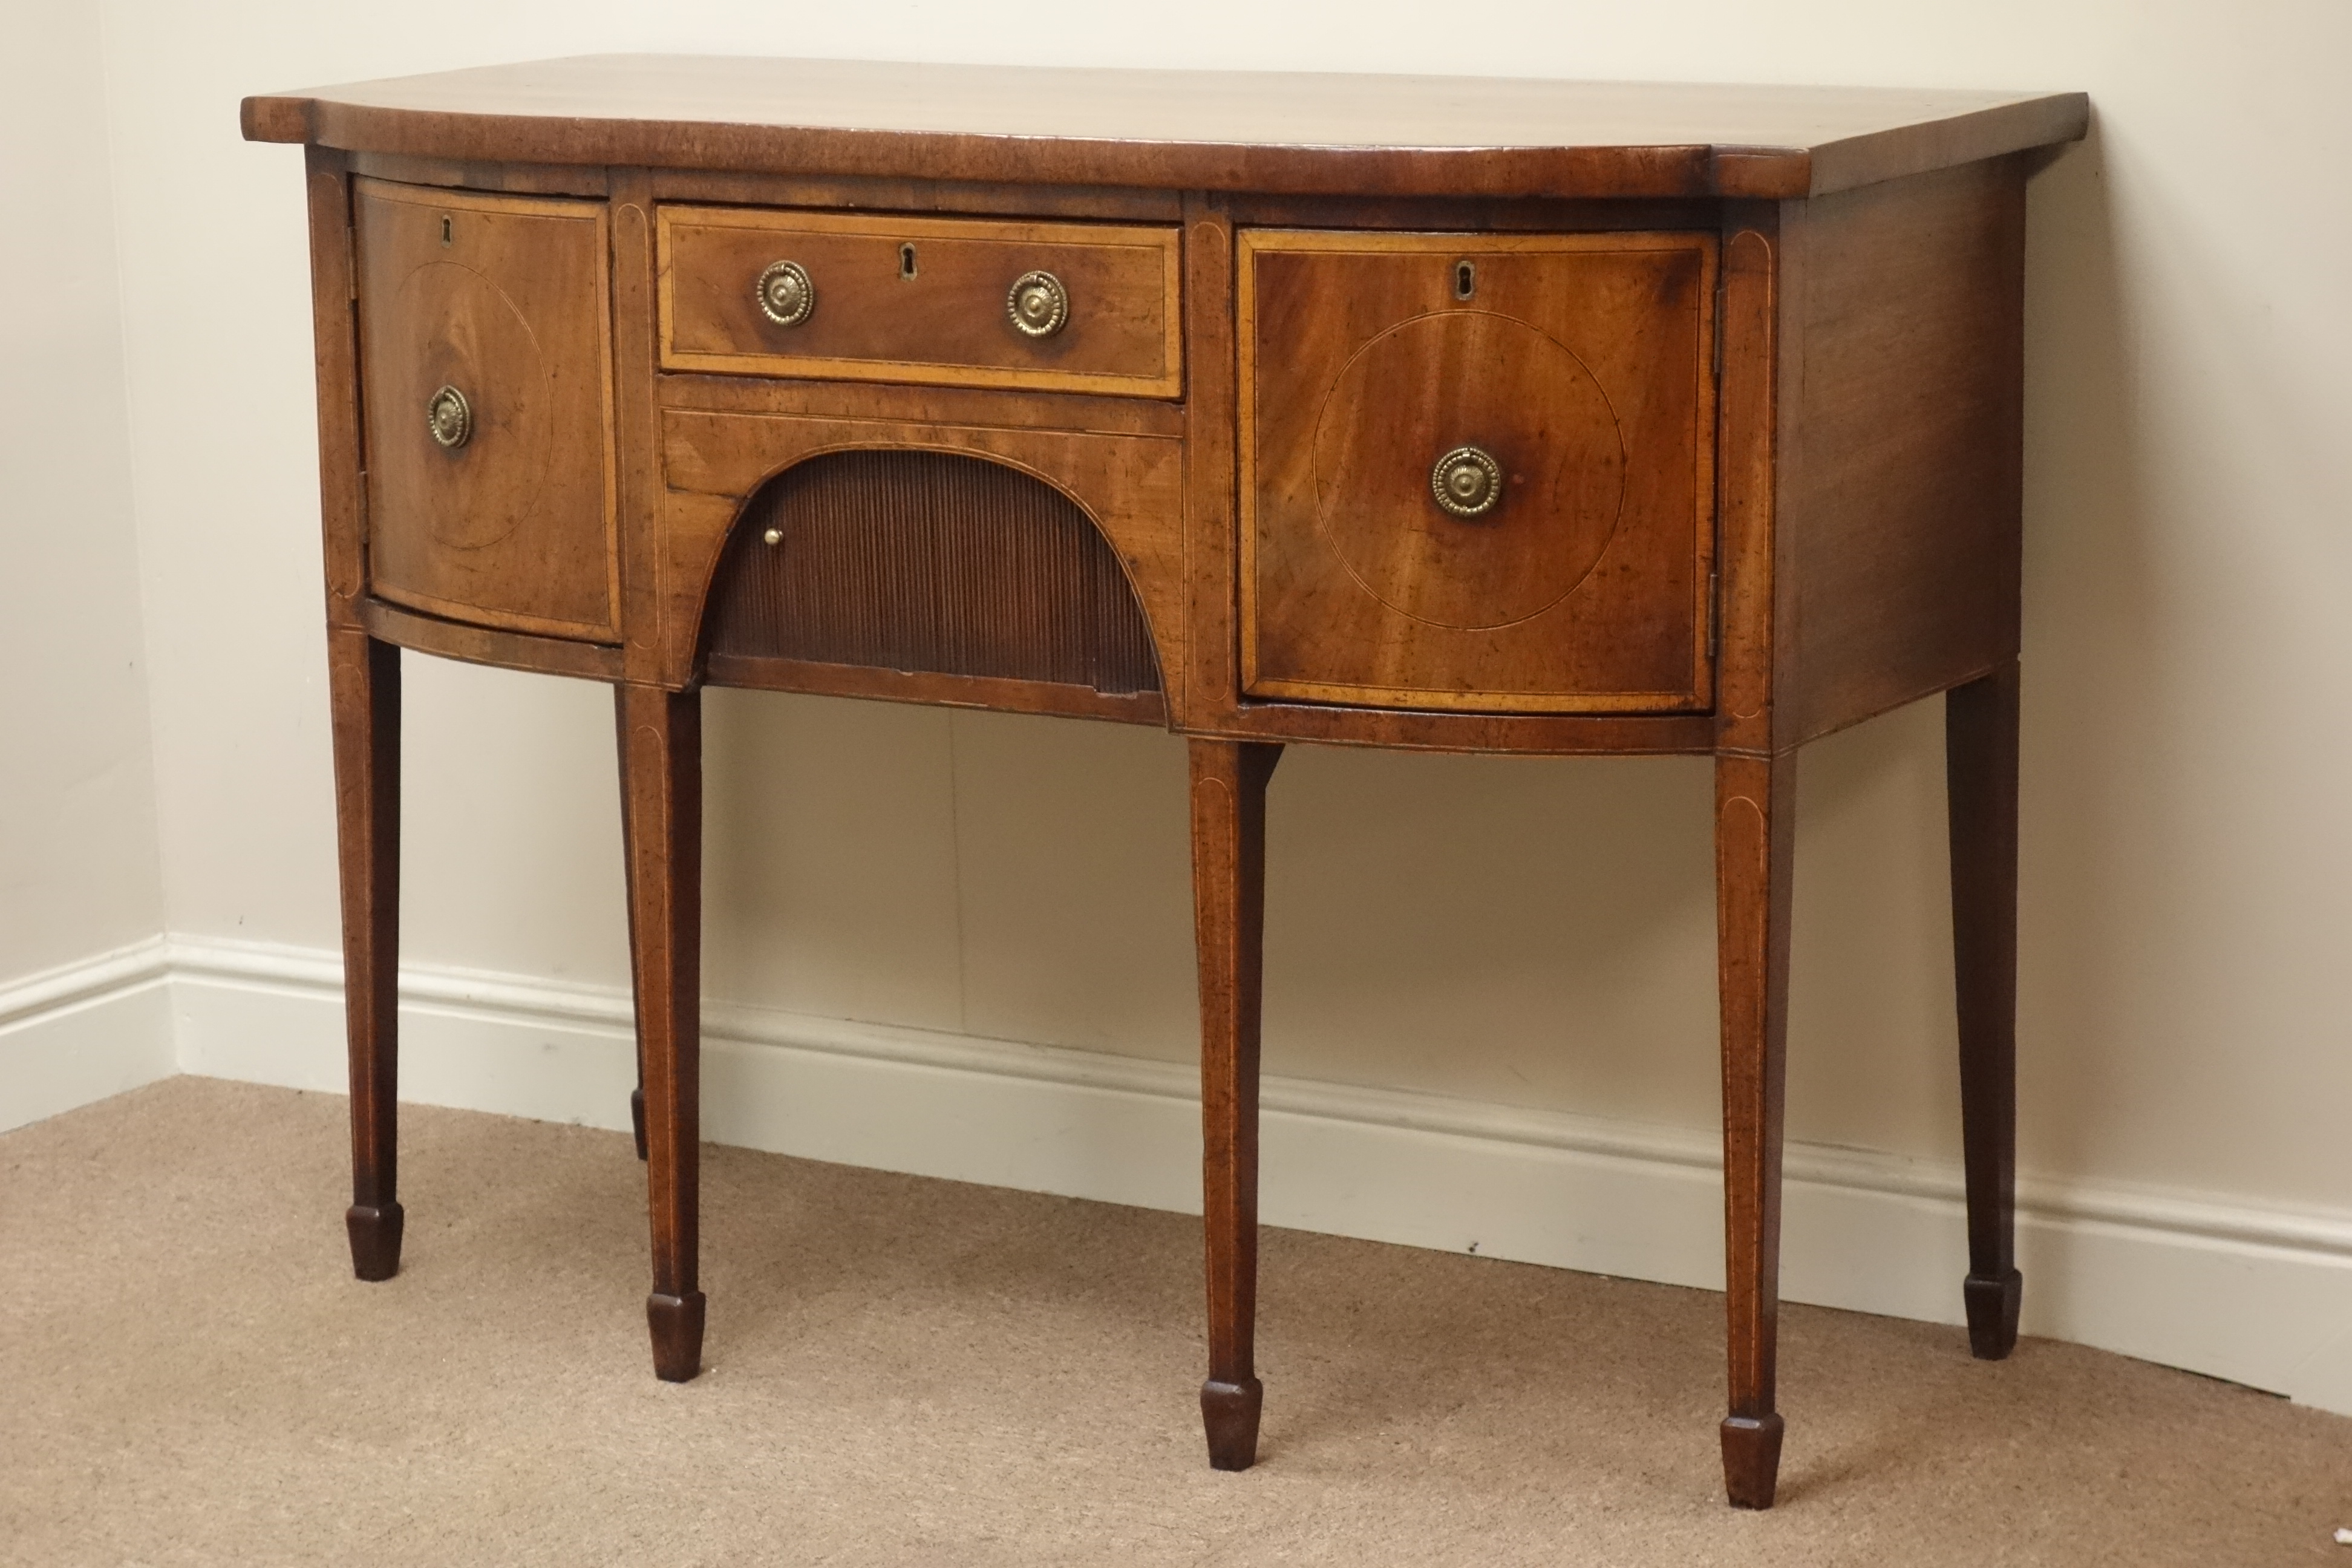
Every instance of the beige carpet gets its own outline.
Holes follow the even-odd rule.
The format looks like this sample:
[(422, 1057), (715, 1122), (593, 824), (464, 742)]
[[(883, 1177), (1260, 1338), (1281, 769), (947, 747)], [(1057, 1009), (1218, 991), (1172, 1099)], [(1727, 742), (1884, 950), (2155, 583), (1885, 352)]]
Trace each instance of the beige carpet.
[(342, 1100), (182, 1078), (0, 1137), (0, 1562), (30, 1564), (2035, 1564), (2352, 1565), (2331, 1530), (2352, 1521), (2352, 1421), (2095, 1351), (2030, 1341), (2003, 1366), (1972, 1363), (1958, 1331), (1799, 1307), (1783, 1314), (1782, 1404), (1790, 1422), (1780, 1509), (1759, 1516), (1725, 1508), (1716, 1468), (1720, 1299), (1693, 1291), (1283, 1231), (1265, 1238), (1261, 1367), (1270, 1389), (1260, 1467), (1238, 1477), (1206, 1469), (1192, 1403), (1200, 1360), (1196, 1223), (1165, 1215), (711, 1149), (706, 1152), (705, 1284), (711, 1300), (706, 1374), (685, 1387), (649, 1375), (640, 1169), (624, 1136), (423, 1108), (404, 1112), (407, 1266), (392, 1283), (355, 1283), (344, 1258)]

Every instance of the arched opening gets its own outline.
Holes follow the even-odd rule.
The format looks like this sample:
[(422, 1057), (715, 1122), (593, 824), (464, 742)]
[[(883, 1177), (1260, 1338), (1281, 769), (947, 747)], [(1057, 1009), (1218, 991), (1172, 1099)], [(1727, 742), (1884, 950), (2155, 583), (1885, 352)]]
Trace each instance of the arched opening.
[[(1115, 552), (1083, 510), (1053, 486), (1011, 467), (968, 454), (898, 448), (843, 450), (816, 456), (772, 478), (748, 501), (718, 570), (705, 624), (708, 676), (714, 683), (955, 700), (957, 680), (1032, 684), (1040, 710), (1156, 721), (1161, 681), (1146, 621)], [(827, 670), (943, 678), (877, 689), (870, 679), (827, 679)]]

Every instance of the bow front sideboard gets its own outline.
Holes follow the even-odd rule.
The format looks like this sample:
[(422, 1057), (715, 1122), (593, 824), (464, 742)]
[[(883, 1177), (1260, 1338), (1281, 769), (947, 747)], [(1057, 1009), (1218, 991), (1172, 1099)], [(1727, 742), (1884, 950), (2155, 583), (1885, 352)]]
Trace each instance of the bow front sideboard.
[(615, 692), (653, 1261), (648, 1315), (657, 1374), (694, 1378), (705, 1332), (697, 1268), (700, 688), (715, 683), (1161, 725), (1187, 737), (1202, 1035), (1209, 1375), (1200, 1396), (1213, 1466), (1253, 1463), (1263, 1394), (1253, 1365), (1264, 820), (1268, 780), (1288, 742), (1560, 755), (1704, 754), (1715, 764), (1729, 1364), (1722, 1451), (1730, 1501), (1769, 1506), (1781, 1447), (1774, 1361), (1794, 773), (1804, 742), (1919, 698), (1945, 694), (1969, 1245), (1963, 1295), (1975, 1353), (1999, 1359), (2014, 1342), (2021, 1280), (2012, 1262), (2013, 1033), (2024, 192), (2037, 156), (2085, 129), (2081, 95), (1708, 87), (610, 57), (476, 69), (247, 100), (248, 138), (306, 144), (354, 1152), (350, 1245), (362, 1279), (396, 1272), (404, 1226), (394, 1175), (401, 650), (611, 683)]

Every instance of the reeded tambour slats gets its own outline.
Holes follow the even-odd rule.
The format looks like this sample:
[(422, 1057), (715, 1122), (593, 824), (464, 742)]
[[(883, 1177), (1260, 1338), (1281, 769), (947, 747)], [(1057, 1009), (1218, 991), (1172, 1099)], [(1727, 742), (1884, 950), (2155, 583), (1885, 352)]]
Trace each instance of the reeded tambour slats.
[(1030, 475), (987, 460), (944, 451), (849, 450), (818, 456), (780, 475), (751, 500), (722, 562), (707, 623), (713, 679), (741, 680), (745, 660), (770, 660), (1045, 683), (1116, 696), (1160, 690), (1160, 679), (1145, 621), (1116, 554), (1084, 511), (1062, 493)]

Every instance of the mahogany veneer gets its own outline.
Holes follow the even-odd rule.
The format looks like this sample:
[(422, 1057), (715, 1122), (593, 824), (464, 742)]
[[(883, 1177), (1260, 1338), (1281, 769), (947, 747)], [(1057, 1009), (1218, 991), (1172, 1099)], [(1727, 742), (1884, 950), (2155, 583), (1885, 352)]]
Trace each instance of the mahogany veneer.
[[(1177, 233), (1175, 229), (938, 219), (683, 206), (664, 208), (659, 217), (662, 367), (667, 370), (1045, 389), (1168, 397), (1181, 395)], [(1028, 339), (1004, 329), (1007, 283), (1033, 268), (1051, 270), (1086, 307), (1048, 339)], [(818, 308), (797, 328), (782, 328), (765, 317), (744, 283), (780, 254), (800, 258), (826, 279)]]
[(1210, 1375), (1201, 1393), (1213, 1466), (1252, 1464), (1264, 1394), (1253, 1363), (1265, 793), (1285, 742), (1571, 754), (1686, 752), (1716, 758), (1730, 1391), (1721, 1437), (1730, 1501), (1770, 1504), (1781, 1438), (1774, 1361), (1794, 765), (1804, 741), (1945, 691), (1970, 1249), (1964, 1293), (1974, 1352), (2006, 1355), (2020, 1306), (2011, 1237), (2023, 190), (2033, 157), (2084, 130), (2082, 96), (960, 68), (850, 62), (604, 58), (485, 68), (246, 100), (249, 138), (308, 143), (330, 647), (352, 1057), (354, 1269), (380, 1280), (399, 1266), (395, 1152), (399, 648), (614, 684), (655, 1268), (647, 1312), (659, 1376), (699, 1371), (706, 1305), (696, 1280), (701, 685), (718, 683), (1160, 723), (1190, 738), (1202, 1069)]

